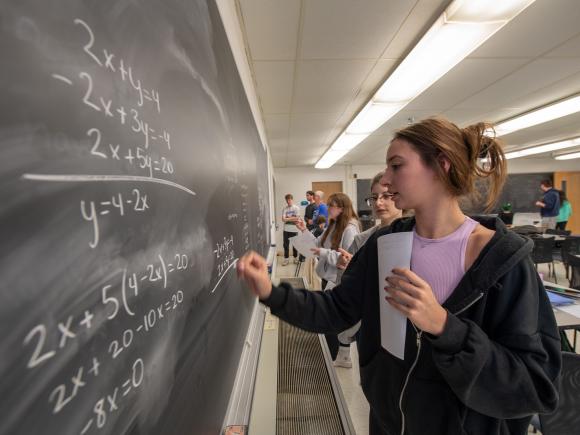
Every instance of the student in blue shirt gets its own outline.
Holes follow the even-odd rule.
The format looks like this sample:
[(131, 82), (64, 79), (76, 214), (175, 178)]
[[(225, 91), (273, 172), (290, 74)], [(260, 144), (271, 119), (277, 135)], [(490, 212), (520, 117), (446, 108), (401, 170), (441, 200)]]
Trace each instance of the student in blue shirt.
[(544, 193), (542, 201), (537, 201), (536, 206), (540, 207), (541, 220), (542, 226), (551, 229), (555, 229), (556, 225), (556, 220), (559, 213), (560, 205), (560, 197), (558, 191), (554, 189), (551, 180), (545, 179), (540, 183), (540, 187)]
[(324, 216), (328, 222), (328, 210), (327, 205), (323, 202), (324, 196), (324, 191), (316, 191), (314, 195), (314, 203), (316, 206), (312, 218), (313, 222), (317, 222), (318, 216)]

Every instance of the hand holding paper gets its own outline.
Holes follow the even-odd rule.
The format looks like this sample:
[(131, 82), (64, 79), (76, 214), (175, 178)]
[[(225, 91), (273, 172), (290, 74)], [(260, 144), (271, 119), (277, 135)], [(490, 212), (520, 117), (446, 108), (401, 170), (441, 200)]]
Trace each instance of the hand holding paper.
[(289, 239), (295, 249), (301, 254), (307, 258), (313, 257), (312, 249), (317, 249), (316, 239), (313, 234), (309, 231), (305, 231), (296, 236)]
[(433, 335), (440, 335), (443, 331), (447, 318), (447, 311), (439, 304), (434, 295), (430, 285), (409, 269), (394, 268), (392, 276), (386, 278), (385, 287), (386, 295), (386, 299), (392, 306), (411, 320), (416, 327)]
[(379, 283), (378, 293), (379, 293), (381, 335), (381, 345), (389, 352), (400, 359), (404, 359), (405, 341), (406, 334), (407, 318), (399, 311), (386, 301), (384, 288), (386, 282), (386, 278), (391, 275), (394, 268), (410, 268), (411, 253), (412, 247), (412, 232), (402, 232), (383, 235), (377, 239)]

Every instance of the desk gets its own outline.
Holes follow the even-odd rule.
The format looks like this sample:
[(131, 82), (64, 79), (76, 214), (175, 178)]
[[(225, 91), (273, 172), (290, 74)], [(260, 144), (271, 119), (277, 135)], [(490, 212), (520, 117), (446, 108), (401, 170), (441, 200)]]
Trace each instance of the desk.
[[(576, 327), (580, 327), (580, 318), (574, 315), (561, 310), (559, 307), (553, 307), (553, 309), (556, 319), (558, 327), (562, 329), (566, 329)], [(566, 296), (566, 289), (572, 292), (578, 292), (578, 290), (567, 287), (560, 285), (547, 281), (543, 281), (544, 286), (547, 287), (556, 288), (565, 290), (561, 295)], [(575, 305), (579, 305), (580, 299), (578, 299)]]
[(580, 328), (580, 318), (568, 313), (561, 310), (559, 308), (553, 307), (553, 309), (557, 323), (558, 328), (563, 329)]
[(552, 234), (548, 234), (542, 233), (544, 234), (538, 234), (538, 236), (540, 236), (543, 238), (549, 238), (553, 237), (555, 242), (562, 241), (566, 240), (566, 237), (558, 235)]

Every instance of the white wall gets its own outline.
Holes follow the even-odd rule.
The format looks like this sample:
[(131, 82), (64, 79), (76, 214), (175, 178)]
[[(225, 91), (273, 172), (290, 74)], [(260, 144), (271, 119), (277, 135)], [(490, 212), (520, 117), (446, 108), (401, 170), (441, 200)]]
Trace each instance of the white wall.
[(580, 160), (578, 159), (563, 161), (550, 158), (535, 159), (529, 158), (522, 158), (520, 159), (514, 159), (508, 160), (508, 173), (536, 173), (547, 172), (570, 171), (580, 171)]

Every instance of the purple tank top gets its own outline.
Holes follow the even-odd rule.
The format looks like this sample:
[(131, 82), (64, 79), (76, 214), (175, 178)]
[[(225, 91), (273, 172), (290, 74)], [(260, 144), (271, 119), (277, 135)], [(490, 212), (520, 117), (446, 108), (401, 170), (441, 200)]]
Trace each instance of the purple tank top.
[(424, 280), (429, 283), (438, 302), (442, 305), (452, 293), (465, 273), (465, 254), (469, 237), (472, 232), (479, 223), (466, 216), (464, 223), (452, 233), (440, 239), (430, 239), (419, 236), (413, 228), (413, 242), (411, 258), (411, 270)]

